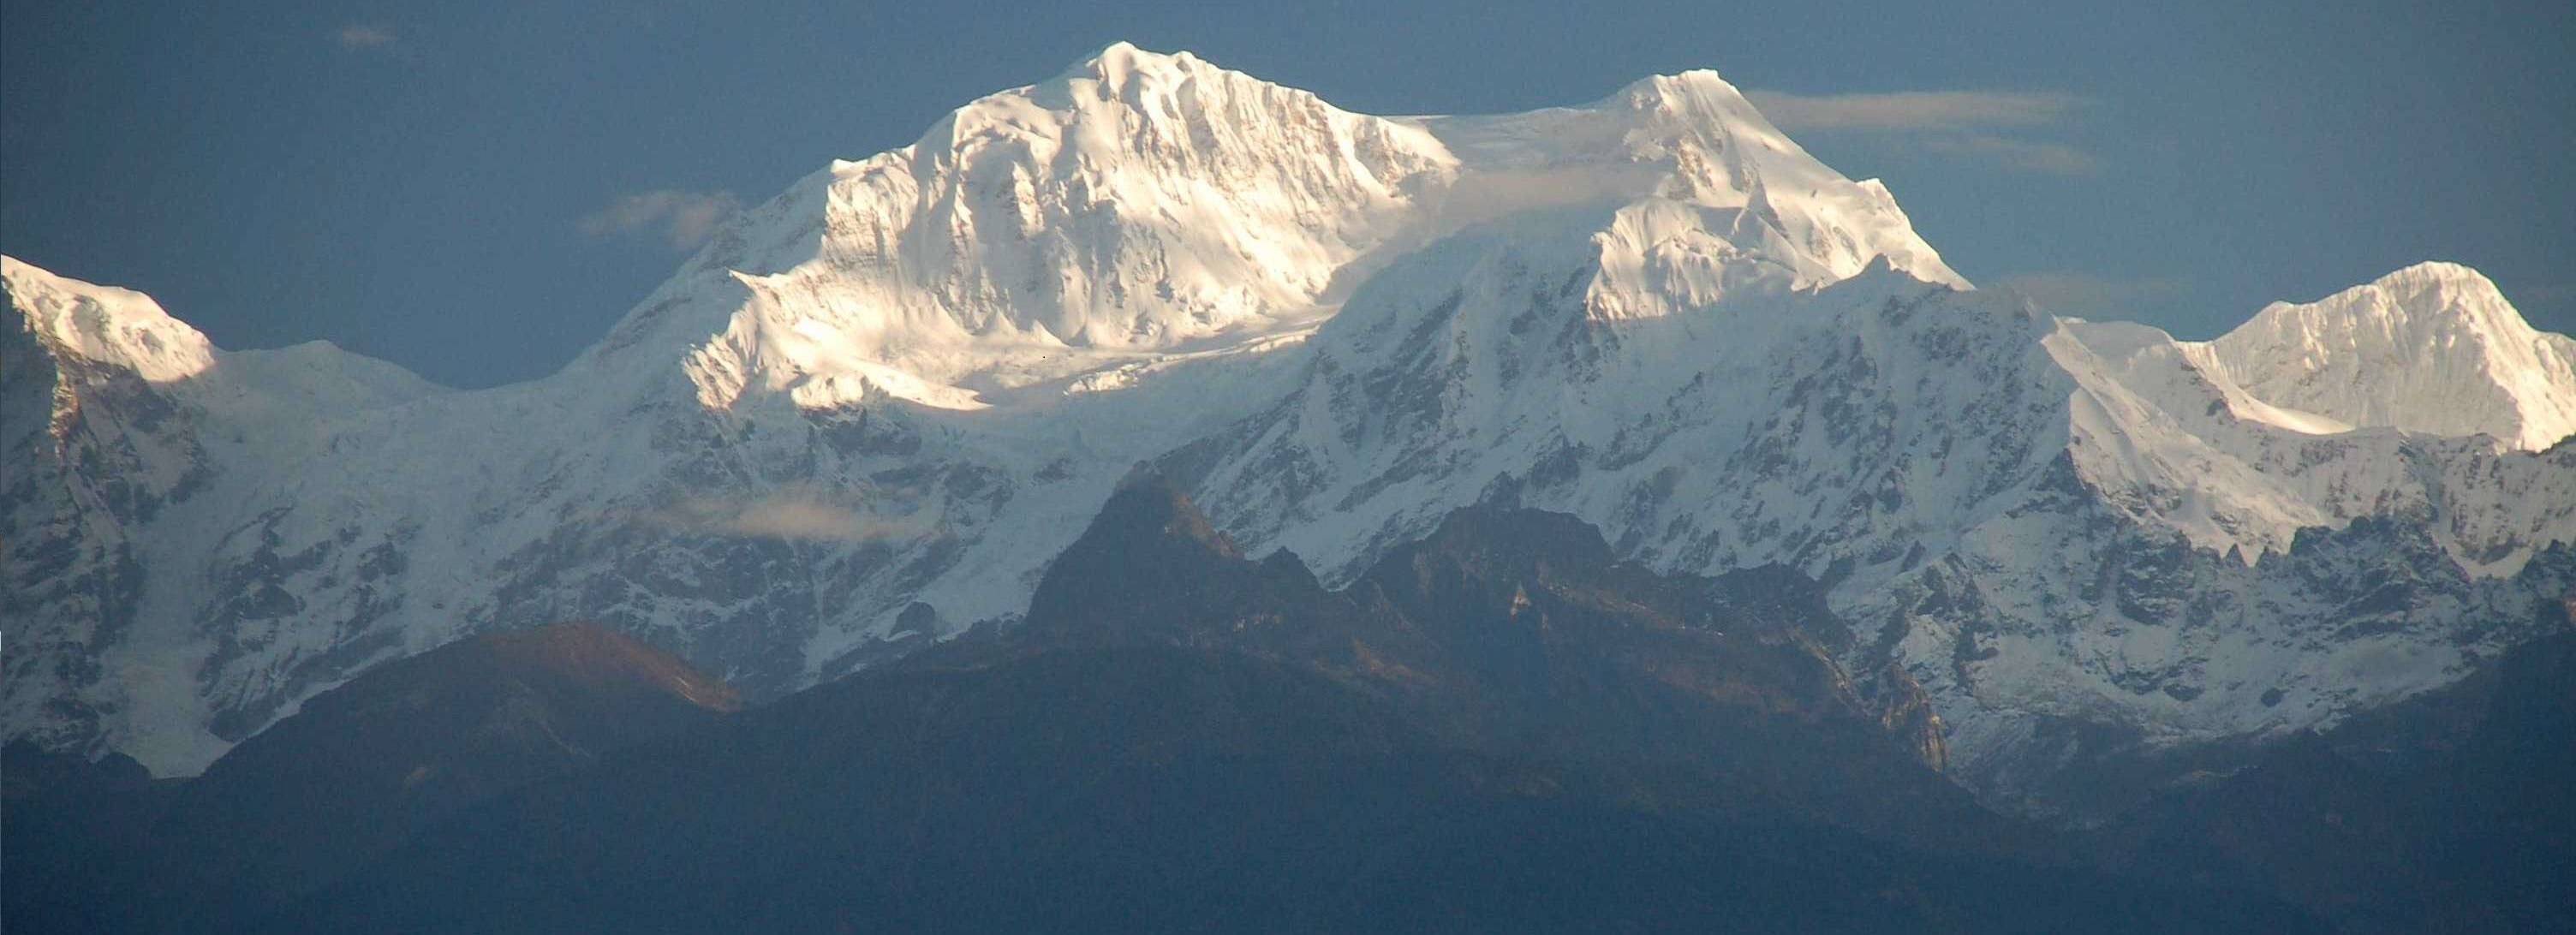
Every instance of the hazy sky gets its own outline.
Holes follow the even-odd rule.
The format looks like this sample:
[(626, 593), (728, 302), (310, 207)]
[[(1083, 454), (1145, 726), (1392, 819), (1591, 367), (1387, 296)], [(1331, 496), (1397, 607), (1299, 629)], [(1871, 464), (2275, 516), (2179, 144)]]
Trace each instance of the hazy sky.
[(2538, 326), (2576, 332), (2576, 4), (2062, 4), (1615, 3), (1277, 4), (1057, 2), (1022, 9), (972, 3), (372, 4), (93, 4), (0, 0), (0, 250), (69, 276), (142, 289), (231, 349), (326, 338), (459, 386), (542, 375), (571, 358), (679, 264), (709, 224), (827, 164), (907, 144), (945, 111), (987, 92), (1041, 80), (1113, 39), (1199, 55), (1368, 113), (1490, 112), (1589, 102), (1641, 76), (1707, 66), (1760, 97), (1795, 137), (1848, 176), (1884, 178), (1928, 241), (1978, 283), (2021, 282), (2074, 315), (2135, 318), (2205, 338), (2275, 298), (2308, 300), (2421, 259), (2453, 259), (2485, 270)]

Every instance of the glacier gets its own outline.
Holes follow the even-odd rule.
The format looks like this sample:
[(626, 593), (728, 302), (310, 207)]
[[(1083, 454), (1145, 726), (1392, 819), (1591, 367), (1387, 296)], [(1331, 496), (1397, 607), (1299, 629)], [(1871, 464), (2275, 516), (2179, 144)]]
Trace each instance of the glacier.
[(0, 341), (0, 531), (9, 581), (0, 726), (60, 748), (127, 751), (161, 774), (187, 773), (356, 671), (479, 632), (583, 618), (643, 636), (768, 699), (1019, 613), (1039, 575), (1135, 464), (1159, 466), (1251, 551), (1289, 550), (1334, 582), (1464, 506), (1498, 500), (1572, 513), (1656, 568), (1707, 573), (1777, 563), (1817, 577), (1862, 637), (1853, 666), (1900, 665), (1933, 694), (1960, 781), (2001, 801), (2040, 795), (2051, 768), (2115, 743), (2146, 749), (2299, 732), (2464, 677), (2505, 647), (2566, 624), (2550, 614), (2576, 576), (2576, 341), (2531, 329), (2491, 282), (2462, 266), (2428, 263), (2308, 305), (2274, 304), (2218, 340), (2188, 343), (2142, 325), (2059, 318), (2008, 292), (1974, 289), (1924, 241), (1883, 184), (1848, 179), (1809, 156), (1713, 71), (1649, 78), (1587, 105), (1484, 116), (1366, 116), (1198, 59), (1116, 44), (1045, 81), (969, 102), (904, 149), (827, 167), (734, 219), (592, 347), (552, 376), (490, 390), (452, 391), (327, 345), (225, 352), (139, 294), (0, 262), (17, 329)]

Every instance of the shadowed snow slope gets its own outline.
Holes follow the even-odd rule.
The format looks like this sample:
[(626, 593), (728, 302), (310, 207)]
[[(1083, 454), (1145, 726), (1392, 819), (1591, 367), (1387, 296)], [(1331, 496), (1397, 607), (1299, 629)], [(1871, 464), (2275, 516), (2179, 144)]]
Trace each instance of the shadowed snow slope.
[(828, 167), (738, 218), (563, 372), (527, 384), (455, 393), (322, 344), (271, 352), (220, 352), (142, 297), (7, 264), (16, 329), (0, 336), (8, 662), (0, 724), (59, 748), (127, 750), (160, 773), (187, 772), (360, 669), (478, 632), (581, 617), (650, 637), (763, 700), (1022, 612), (1042, 572), (1138, 461), (1156, 461), (1253, 555), (1288, 546), (1337, 583), (1469, 504), (1507, 500), (1582, 517), (1625, 558), (1692, 574), (1780, 564), (1814, 577), (1862, 634), (1848, 663), (1910, 672), (1952, 728), (1952, 770), (1982, 791), (2008, 796), (2089, 742), (2155, 747), (2307, 728), (2456, 678), (2549, 623), (2531, 609), (2568, 588), (2576, 528), (2576, 445), (2538, 451), (2568, 424), (2567, 339), (2533, 333), (2481, 277), (2457, 267), (2424, 266), (2312, 307), (2273, 306), (2235, 335), (2201, 346), (2139, 326), (2061, 320), (2006, 296), (1968, 291), (1876, 181), (1851, 181), (1811, 158), (1712, 72), (1648, 78), (1588, 105), (1490, 116), (1367, 116), (1199, 60), (1115, 45), (1044, 82), (970, 102), (903, 149)]

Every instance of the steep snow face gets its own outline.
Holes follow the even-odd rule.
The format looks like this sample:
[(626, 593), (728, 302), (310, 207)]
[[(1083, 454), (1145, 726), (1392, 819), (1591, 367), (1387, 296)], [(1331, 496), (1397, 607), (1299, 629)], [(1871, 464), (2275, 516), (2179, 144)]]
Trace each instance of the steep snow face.
[(20, 327), (47, 340), (63, 354), (106, 367), (124, 370), (143, 380), (161, 384), (199, 374), (212, 366), (214, 349), (201, 333), (171, 317), (146, 295), (121, 288), (97, 286), (59, 277), (13, 258), (0, 258), (0, 275), (21, 315)]
[(2229, 334), (2189, 349), (2206, 368), (2229, 377), (2262, 403), (2316, 414), (2350, 426), (2381, 426), (2441, 435), (2487, 434), (2514, 448), (2540, 451), (2576, 432), (2576, 339), (2534, 330), (2485, 276), (2457, 264), (2430, 262), (2410, 267), (2309, 304), (2275, 303)]
[[(1967, 286), (1915, 232), (1884, 186), (1874, 180), (1854, 182), (1809, 156), (1714, 72), (1702, 70), (1644, 79), (1593, 105), (1500, 116), (1419, 118), (1478, 172), (1453, 195), (1453, 221), (1460, 224), (1543, 206), (1603, 199), (1623, 206), (1599, 237), (1604, 251), (1595, 311), (1615, 318), (1657, 315), (1716, 301), (1732, 277), (1778, 276), (1797, 288), (1814, 288), (1856, 275), (1876, 259), (1926, 282)], [(1654, 294), (1671, 295), (1674, 302), (1645, 299)]]
[(858, 399), (864, 386), (943, 409), (979, 406), (976, 394), (1054, 379), (1221, 336), (1246, 337), (1309, 324), (1327, 310), (1342, 269), (1393, 235), (1418, 213), (1418, 202), (1455, 177), (1455, 159), (1418, 127), (1338, 110), (1310, 94), (1216, 67), (1187, 54), (1156, 55), (1118, 43), (1045, 83), (994, 94), (956, 110), (909, 147), (817, 172), (720, 235), (682, 274), (745, 294), (737, 301), (701, 302), (695, 312), (730, 312), (711, 327), (705, 316), (670, 315), (650, 302), (618, 330), (661, 329), (665, 341), (613, 336), (609, 345), (703, 340), (686, 365), (706, 405), (729, 406), (748, 388), (791, 392), (801, 405), (820, 406)]
[(1521, 224), (1462, 233), (1382, 274), (1316, 336), (1304, 385), (1258, 417), (1173, 455), (1171, 469), (1195, 480), (1194, 497), (1246, 544), (1289, 548), (1334, 581), (1436, 525), (1449, 511), (1490, 498), (1574, 513), (1602, 527), (1624, 552), (1668, 567), (1717, 570), (1781, 563), (1849, 579), (1882, 580), (1996, 506), (1989, 500), (2040, 473), (2066, 442), (2062, 403), (2072, 384), (2047, 368), (2037, 340), (2047, 322), (2028, 310), (1881, 270), (1817, 292), (1737, 289), (1717, 304), (1650, 319), (1605, 315), (1597, 242), (1567, 237), (1565, 219), (1526, 219)]
[[(2397, 513), (2439, 516), (2439, 541), (2460, 565), (2478, 576), (2512, 576), (2536, 549), (2557, 541), (2576, 541), (2575, 478), (2562, 476), (2558, 460), (2483, 452), (2477, 437), (2349, 425), (2328, 416), (2277, 407), (2261, 401), (2212, 359), (2209, 345), (2176, 341), (2161, 331), (2140, 325), (2066, 320), (2046, 342), (2052, 356), (2083, 386), (2071, 409), (2077, 443), (2071, 453), (2084, 478), (2115, 494), (2110, 501), (2177, 530), (2202, 549), (2237, 553), (2246, 561), (2289, 550), (2299, 532), (2312, 526), (2338, 527), (2359, 518)], [(2447, 471), (2465, 459), (2485, 465), (2493, 492), (2455, 494), (2448, 492)]]
[[(301, 465), (321, 459), (347, 430), (442, 391), (398, 368), (317, 342), (274, 351), (223, 352), (141, 294), (60, 277), (11, 258), (0, 257), (0, 281), (15, 312), (0, 347), (0, 576), (0, 612), (8, 654), (0, 692), (0, 719), (11, 732), (80, 745), (115, 736), (135, 749), (197, 763), (222, 751), (202, 729), (211, 716), (200, 669), (221, 642), (260, 639), (249, 627), (216, 637), (198, 629), (198, 621), (225, 626), (291, 614), (308, 597), (274, 587), (273, 568), (229, 566), (216, 553), (242, 533), (242, 516), (282, 509), (307, 494), (292, 478)], [(320, 499), (349, 484), (325, 475)], [(371, 532), (353, 526), (344, 535), (362, 548)], [(364, 600), (373, 585), (353, 580)]]

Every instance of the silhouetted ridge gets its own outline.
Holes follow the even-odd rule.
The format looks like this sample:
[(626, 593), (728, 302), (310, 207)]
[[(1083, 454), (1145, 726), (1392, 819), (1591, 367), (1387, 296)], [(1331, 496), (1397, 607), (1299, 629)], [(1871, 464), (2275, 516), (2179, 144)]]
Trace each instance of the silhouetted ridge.
[(165, 845), (191, 848), (204, 857), (165, 875), (157, 885), (205, 900), (188, 914), (196, 920), (249, 917), (342, 873), (452, 814), (524, 785), (585, 769), (614, 751), (707, 725), (742, 705), (733, 688), (659, 649), (589, 622), (566, 622), (525, 630), (483, 634), (380, 666), (307, 701), (298, 712), (234, 748), (183, 789), (154, 834)]
[(1246, 559), (1173, 484), (1142, 472), (1127, 479), (1076, 544), (1051, 566), (1019, 627), (997, 642), (947, 645), (919, 657), (919, 665), (975, 665), (1039, 650), (1133, 645), (1186, 646), (1245, 654), (1314, 671), (1386, 703), (1445, 744), (1511, 756), (1607, 758), (1692, 774), (1715, 772), (1727, 809), (1764, 810), (1887, 833), (1947, 834), (1945, 822), (1981, 820), (1965, 795), (1925, 767), (1942, 762), (1941, 727), (1912, 681), (1897, 669), (1855, 685), (1813, 633), (1842, 634), (1812, 581), (1787, 570), (1724, 581), (1660, 573), (1616, 559), (1596, 529), (1569, 515), (1493, 505), (1459, 510), (1423, 540), (1395, 548), (1347, 588), (1327, 591), (1293, 555)]
[(1312, 588), (1312, 575), (1248, 562), (1230, 538), (1216, 528), (1187, 495), (1158, 473), (1139, 471), (1121, 482), (1086, 531), (1049, 566), (1032, 599), (1026, 629), (1033, 635), (1079, 635), (1094, 640), (1148, 635), (1186, 643), (1184, 632), (1207, 622), (1204, 617), (1235, 601), (1253, 600), (1275, 587), (1293, 587), (1300, 576)]
[(739, 710), (743, 704), (738, 692), (722, 681), (699, 671), (674, 655), (590, 621), (570, 621), (526, 630), (491, 633), (454, 644), (460, 652), (486, 654), (495, 674), (543, 673), (594, 691), (632, 691), (669, 696), (706, 709), (719, 712)]
[(1570, 514), (1490, 505), (1477, 505), (1458, 510), (1447, 516), (1431, 534), (1411, 548), (1422, 551), (1435, 551), (1507, 562), (1511, 571), (1533, 573), (1543, 562), (1589, 568), (1613, 566), (1619, 561), (1597, 528)]

